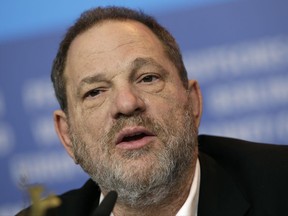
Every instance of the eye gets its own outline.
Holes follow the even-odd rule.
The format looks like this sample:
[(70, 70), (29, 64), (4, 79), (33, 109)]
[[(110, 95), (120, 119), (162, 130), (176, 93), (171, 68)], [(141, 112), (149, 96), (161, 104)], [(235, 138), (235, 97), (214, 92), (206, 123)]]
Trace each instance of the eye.
[(158, 76), (154, 75), (147, 75), (143, 77), (140, 81), (141, 82), (147, 83), (156, 81), (160, 78)]
[(93, 89), (91, 90), (86, 93), (85, 92), (84, 98), (91, 97), (95, 97), (99, 95), (99, 93), (100, 95), (102, 91), (103, 93), (103, 90), (97, 89)]

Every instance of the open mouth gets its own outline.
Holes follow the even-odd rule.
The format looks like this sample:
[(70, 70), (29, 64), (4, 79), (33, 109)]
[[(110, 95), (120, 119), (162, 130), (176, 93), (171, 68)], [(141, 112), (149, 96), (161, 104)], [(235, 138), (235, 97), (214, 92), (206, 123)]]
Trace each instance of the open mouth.
[(120, 147), (126, 148), (128, 149), (139, 148), (149, 143), (154, 136), (155, 138), (155, 135), (143, 127), (133, 127), (129, 128), (126, 128), (122, 130), (119, 134), (117, 138), (116, 145), (118, 145)]
[(136, 141), (141, 139), (147, 136), (150, 136), (144, 133), (138, 133), (140, 134), (130, 135), (123, 137), (122, 141), (120, 142), (125, 142)]

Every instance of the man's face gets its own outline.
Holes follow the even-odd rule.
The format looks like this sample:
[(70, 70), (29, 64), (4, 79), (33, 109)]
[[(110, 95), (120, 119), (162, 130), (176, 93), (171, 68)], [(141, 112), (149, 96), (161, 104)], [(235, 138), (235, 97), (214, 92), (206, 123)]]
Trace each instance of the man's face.
[(73, 41), (69, 50), (64, 74), (67, 85), (68, 116), (61, 114), (68, 127), (66, 137), (61, 132), (61, 127), (57, 121), (57, 113), (55, 119), (58, 133), (67, 151), (100, 186), (102, 190), (117, 190), (120, 198), (124, 202), (140, 199), (147, 192), (156, 188), (161, 184), (173, 184), (171, 180), (179, 178), (184, 173), (193, 171), (193, 165), (196, 160), (197, 129), (201, 111), (200, 95), (195, 86), (195, 82), (191, 82), (190, 89), (185, 89), (175, 67), (165, 54), (161, 43), (149, 29), (140, 23), (132, 21), (108, 21), (93, 27), (80, 35)]

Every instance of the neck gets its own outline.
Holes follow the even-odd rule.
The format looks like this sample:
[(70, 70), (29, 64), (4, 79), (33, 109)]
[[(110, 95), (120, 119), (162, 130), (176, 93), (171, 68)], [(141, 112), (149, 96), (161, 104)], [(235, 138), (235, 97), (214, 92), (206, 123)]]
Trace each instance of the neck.
[(135, 206), (131, 206), (124, 203), (119, 203), (117, 202), (114, 208), (113, 212), (114, 216), (120, 216), (124, 215), (127, 216), (131, 215), (148, 216), (146, 215), (152, 216), (156, 215), (157, 216), (176, 215), (185, 202), (189, 194), (191, 186), (193, 181), (195, 170), (197, 160), (195, 160), (189, 170), (181, 176), (175, 184), (169, 188), (165, 184), (165, 190), (168, 190), (167, 196), (160, 202), (155, 204), (143, 207)]

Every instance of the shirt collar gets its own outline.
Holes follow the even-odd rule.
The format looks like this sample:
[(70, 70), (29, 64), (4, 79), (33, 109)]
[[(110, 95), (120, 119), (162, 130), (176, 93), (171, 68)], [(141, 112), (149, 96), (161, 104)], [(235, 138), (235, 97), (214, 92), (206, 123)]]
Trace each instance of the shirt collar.
[(177, 216), (197, 216), (198, 205), (199, 197), (200, 179), (200, 164), (198, 159), (197, 159), (193, 181), (191, 185), (190, 191), (188, 196), (185, 202), (181, 208), (176, 215)]

